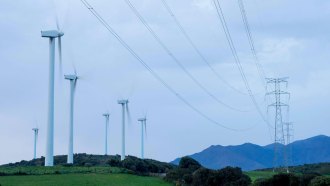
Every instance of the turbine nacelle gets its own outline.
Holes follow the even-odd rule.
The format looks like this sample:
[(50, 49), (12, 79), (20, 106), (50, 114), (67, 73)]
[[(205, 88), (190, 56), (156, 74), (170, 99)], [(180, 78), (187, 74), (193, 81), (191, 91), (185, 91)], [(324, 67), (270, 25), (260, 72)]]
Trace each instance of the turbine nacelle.
[(48, 31), (41, 31), (41, 36), (43, 37), (54, 38), (61, 37), (65, 34), (64, 33), (56, 30), (50, 30)]
[(104, 115), (103, 113), (103, 116), (108, 117), (111, 115), (109, 113), (105, 113)]
[(36, 128), (32, 128), (33, 131), (38, 131), (40, 129)]
[(118, 100), (118, 104), (126, 104), (130, 101), (127, 100)]
[(78, 76), (74, 75), (64, 75), (65, 79), (73, 81), (73, 80), (77, 80), (78, 78)]
[(142, 122), (146, 121), (146, 118), (139, 118), (138, 121)]

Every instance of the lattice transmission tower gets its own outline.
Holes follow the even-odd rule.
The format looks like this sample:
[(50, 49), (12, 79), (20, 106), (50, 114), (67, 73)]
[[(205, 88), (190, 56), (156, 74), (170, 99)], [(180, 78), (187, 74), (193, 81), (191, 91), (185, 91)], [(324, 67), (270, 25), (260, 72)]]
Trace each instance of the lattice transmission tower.
[[(271, 87), (272, 90), (266, 93), (267, 98), (271, 96), (272, 102), (268, 105), (267, 112), (269, 111), (269, 108), (274, 108), (275, 113), (274, 114), (274, 133), (275, 131), (274, 140), (274, 152), (273, 167), (273, 171), (280, 171), (284, 169), (287, 172), (289, 172), (288, 165), (288, 161), (287, 146), (290, 142), (291, 137), (290, 128), (291, 124), (287, 121), (284, 120), (286, 119), (285, 114), (289, 115), (288, 114), (289, 107), (288, 102), (290, 98), (290, 93), (282, 90), (286, 90), (288, 86), (288, 78), (286, 77), (284, 78), (267, 78), (267, 89)], [(286, 111), (282, 108), (287, 108)]]

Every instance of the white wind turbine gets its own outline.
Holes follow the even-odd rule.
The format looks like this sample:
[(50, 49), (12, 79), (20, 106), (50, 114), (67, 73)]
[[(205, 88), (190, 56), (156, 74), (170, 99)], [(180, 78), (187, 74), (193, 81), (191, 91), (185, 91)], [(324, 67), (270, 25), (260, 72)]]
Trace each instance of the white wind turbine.
[(108, 155), (108, 137), (109, 123), (109, 118), (110, 114), (109, 113), (106, 113), (102, 115), (106, 118), (105, 133), (105, 155)]
[(48, 102), (48, 113), (47, 130), (46, 147), (45, 162), (45, 166), (53, 166), (54, 164), (54, 110), (54, 76), (55, 56), (55, 39), (58, 38), (59, 50), (59, 54), (60, 66), (61, 64), (62, 59), (61, 54), (62, 56), (61, 47), (61, 37), (65, 34), (62, 32), (58, 30), (42, 31), (41, 32), (41, 36), (44, 37), (49, 38), (49, 81)]
[(130, 101), (126, 100), (118, 100), (118, 104), (121, 104), (122, 106), (122, 145), (121, 160), (124, 160), (125, 158), (125, 109), (127, 113), (128, 120), (130, 120), (130, 115), (128, 107), (128, 102)]
[(146, 129), (147, 131), (146, 126), (147, 128), (146, 124), (146, 120), (147, 120), (145, 116), (144, 118), (137, 119), (139, 120), (137, 121), (141, 122), (141, 159), (144, 159), (144, 135), (146, 135)]
[(74, 75), (64, 75), (65, 79), (70, 81), (70, 111), (69, 128), (69, 141), (68, 152), (67, 163), (69, 164), (73, 164), (73, 132), (74, 114), (74, 98), (78, 77), (76, 73), (76, 71)]
[(38, 133), (39, 129), (38, 128), (34, 128), (32, 129), (34, 132), (34, 154), (33, 159), (37, 159), (36, 158), (37, 154), (36, 156), (37, 146)]

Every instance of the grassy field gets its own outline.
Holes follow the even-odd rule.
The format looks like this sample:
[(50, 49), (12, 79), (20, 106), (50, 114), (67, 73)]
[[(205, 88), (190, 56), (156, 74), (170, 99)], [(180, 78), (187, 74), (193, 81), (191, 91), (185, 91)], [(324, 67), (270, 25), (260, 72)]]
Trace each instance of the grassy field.
[(112, 186), (169, 186), (172, 184), (167, 183), (160, 178), (152, 177), (145, 177), (126, 174), (97, 174), (91, 173), (93, 174), (78, 174), (40, 175), (18, 176), (4, 176), (0, 177), (0, 182), (1, 186), (62, 186), (97, 186), (101, 185)]
[(248, 171), (250, 172), (245, 172), (245, 174), (249, 176), (251, 179), (253, 183), (256, 179), (263, 178), (268, 178), (272, 177), (272, 176), (277, 173), (275, 173), (271, 171)]
[(1, 173), (7, 175), (35, 175), (56, 174), (60, 174), (81, 173), (98, 173), (102, 174), (111, 173), (126, 173), (127, 171), (126, 169), (114, 167), (81, 167), (73, 166), (75, 167), (56, 166), (52, 167), (36, 166), (28, 166), (26, 167), (0, 167), (0, 176), (2, 174)]
[(52, 167), (36, 166), (26, 167), (0, 167), (0, 176), (0, 186), (54, 186), (77, 185), (91, 186), (95, 185), (120, 186), (149, 186), (167, 186), (171, 185), (161, 179), (156, 177), (138, 176), (126, 173), (130, 172), (126, 169), (114, 167), (76, 167), (56, 166)]

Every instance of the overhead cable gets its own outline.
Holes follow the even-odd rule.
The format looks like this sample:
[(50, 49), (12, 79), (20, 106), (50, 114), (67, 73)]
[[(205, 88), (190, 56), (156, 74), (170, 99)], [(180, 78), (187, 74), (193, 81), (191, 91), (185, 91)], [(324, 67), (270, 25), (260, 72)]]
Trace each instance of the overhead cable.
[(238, 89), (233, 86), (220, 75), (210, 63), (203, 54), (191, 38), (186, 31), (169, 6), (166, 1), (167, 0), (160, 0), (167, 11), (171, 16), (181, 32), (187, 40), (197, 54), (207, 66), (220, 81), (231, 89), (240, 94), (244, 95), (248, 95), (248, 94)]
[(226, 129), (228, 130), (235, 131), (246, 131), (251, 129), (251, 127), (243, 129), (238, 129), (232, 128), (222, 124), (221, 123), (214, 120), (194, 106), (178, 93), (167, 83), (154, 71), (150, 68), (140, 56), (125, 42), (117, 33), (100, 15), (88, 2), (87, 0), (80, 0), (84, 5), (98, 20), (117, 40), (134, 58), (136, 58), (139, 63), (146, 69), (150, 72), (153, 77), (157, 80), (167, 89), (186, 105), (196, 113), (209, 122)]
[(149, 25), (146, 21), (130, 1), (131, 0), (125, 0), (125, 1), (132, 11), (141, 22), (146, 28), (158, 43), (165, 51), (170, 57), (185, 73), (195, 84), (209, 96), (218, 103), (229, 109), (240, 112), (248, 112), (247, 110), (243, 110), (230, 105), (224, 102), (217, 97), (213, 94), (199, 81), (191, 74), (179, 60), (173, 53), (165, 44), (160, 38), (157, 34)]

